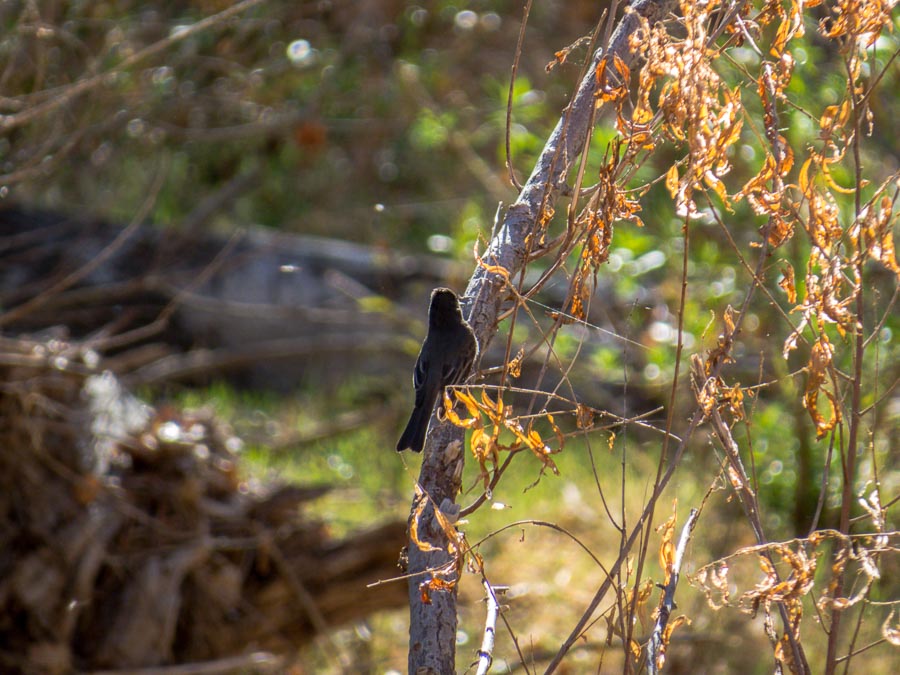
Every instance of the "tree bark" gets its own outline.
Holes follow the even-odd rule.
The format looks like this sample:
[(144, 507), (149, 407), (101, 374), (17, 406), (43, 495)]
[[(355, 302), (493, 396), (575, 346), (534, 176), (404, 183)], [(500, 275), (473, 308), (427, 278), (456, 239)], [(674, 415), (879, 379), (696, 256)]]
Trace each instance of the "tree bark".
[[(662, 20), (674, 8), (675, 0), (635, 0), (620, 21), (606, 48), (597, 49), (572, 101), (564, 111), (519, 196), (506, 212), (502, 225), (490, 243), (483, 258), (487, 266), (476, 266), (463, 299), (464, 310), (474, 330), (483, 354), (497, 329), (497, 320), (507, 285), (523, 267), (527, 253), (526, 237), (538, 227), (542, 214), (552, 207), (561, 186), (583, 150), (595, 117), (596, 68), (605, 55), (618, 56), (628, 66), (636, 57), (629, 40), (641, 25), (640, 17), (645, 17), (652, 24)], [(427, 599), (421, 592), (421, 584), (428, 581), (435, 570), (454, 565), (446, 536), (435, 518), (434, 505), (438, 505), (451, 519), (457, 508), (455, 498), (460, 489), (464, 455), (464, 430), (447, 423), (438, 424), (433, 417), (418, 481), (425, 495), (413, 499), (411, 519), (415, 517), (421, 499), (429, 500), (417, 522), (419, 540), (430, 543), (434, 550), (423, 551), (410, 536), (408, 551), (410, 614), (409, 673), (455, 673), (455, 647), (457, 620), (457, 589), (429, 593)], [(445, 581), (457, 582), (455, 569), (443, 577)]]

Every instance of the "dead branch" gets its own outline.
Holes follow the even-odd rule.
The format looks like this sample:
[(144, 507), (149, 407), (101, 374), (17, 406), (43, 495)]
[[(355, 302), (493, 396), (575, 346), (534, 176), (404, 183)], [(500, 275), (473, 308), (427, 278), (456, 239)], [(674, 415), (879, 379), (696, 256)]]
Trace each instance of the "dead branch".
[(279, 671), (279, 658), (252, 653), (291, 654), (329, 628), (403, 602), (403, 592), (395, 585), (386, 584), (367, 589), (366, 584), (393, 575), (404, 529), (402, 522), (387, 523), (337, 541), (329, 538), (323, 524), (303, 514), (305, 505), (326, 491), (322, 486), (270, 486), (253, 491), (242, 481), (237, 469), (236, 438), (206, 412), (156, 411), (127, 395), (111, 375), (97, 375), (100, 363), (82, 361), (80, 347), (60, 341), (44, 344), (6, 338), (0, 345), (0, 538), (5, 543), (0, 576), (0, 614), (15, 620), (0, 622), (0, 669), (5, 673), (66, 673), (76, 671), (171, 673), (223, 673), (256, 666)]
[(485, 600), (487, 609), (482, 643), (478, 653), (478, 665), (476, 675), (485, 675), (489, 672), (493, 659), (493, 653), (496, 631), (496, 623), (500, 608), (496, 595), (499, 589), (494, 589), (487, 579), (483, 579), (482, 581), (486, 594)]
[(648, 672), (655, 675), (662, 667), (665, 660), (665, 652), (667, 645), (667, 640), (664, 636), (669, 619), (676, 606), (675, 601), (675, 592), (680, 576), (681, 567), (685, 551), (699, 514), (699, 510), (693, 507), (682, 530), (676, 550), (668, 581), (665, 585), (653, 631), (648, 645)]

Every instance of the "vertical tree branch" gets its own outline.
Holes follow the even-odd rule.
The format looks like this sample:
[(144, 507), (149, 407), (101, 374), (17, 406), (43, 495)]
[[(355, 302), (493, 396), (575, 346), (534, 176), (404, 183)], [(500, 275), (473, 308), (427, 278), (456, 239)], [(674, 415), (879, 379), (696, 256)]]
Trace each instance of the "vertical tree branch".
[(651, 675), (659, 672), (663, 664), (658, 660), (665, 655), (665, 647), (663, 635), (672, 612), (675, 608), (675, 592), (680, 576), (680, 571), (685, 551), (699, 514), (699, 509), (692, 508), (680, 536), (668, 582), (664, 588), (664, 593), (652, 634), (649, 642), (648, 653), (648, 670)]
[[(844, 534), (850, 534), (850, 513), (854, 500), (854, 489), (861, 417), (861, 406), (864, 355), (866, 343), (863, 325), (865, 307), (864, 298), (864, 256), (857, 254), (854, 267), (856, 288), (855, 293), (855, 307), (857, 324), (854, 339), (853, 372), (848, 440), (846, 447), (841, 446), (842, 490), (839, 531)], [(861, 197), (863, 185), (860, 153), (861, 115), (860, 106), (864, 104), (851, 89), (850, 98), (854, 131), (852, 141), (855, 175), (855, 219), (860, 220), (862, 210)], [(825, 668), (826, 675), (833, 675), (837, 666), (837, 648), (840, 635), (841, 611), (838, 601), (831, 604), (831, 624), (829, 628)], [(837, 601), (843, 596), (846, 572), (842, 569), (835, 582), (833, 600)], [(848, 63), (847, 70), (848, 82), (852, 83), (852, 69)]]
[(495, 640), (496, 630), (496, 623), (500, 607), (497, 599), (495, 590), (486, 579), (482, 580), (486, 595), (486, 601), (487, 607), (485, 625), (481, 647), (478, 654), (478, 667), (475, 675), (485, 675), (489, 672), (493, 657), (492, 657)]

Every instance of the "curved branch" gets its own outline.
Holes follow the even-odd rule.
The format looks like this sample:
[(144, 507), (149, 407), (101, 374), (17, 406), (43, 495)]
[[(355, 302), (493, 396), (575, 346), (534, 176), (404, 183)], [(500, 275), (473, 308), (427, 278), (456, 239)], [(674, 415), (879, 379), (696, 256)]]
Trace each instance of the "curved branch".
[[(498, 317), (511, 277), (523, 269), (528, 255), (527, 237), (539, 226), (543, 215), (551, 209), (569, 172), (585, 147), (595, 116), (597, 84), (595, 72), (602, 59), (616, 56), (629, 66), (637, 57), (631, 41), (645, 19), (652, 24), (664, 19), (675, 6), (674, 0), (635, 0), (625, 13), (605, 48), (603, 44), (595, 52), (585, 75), (547, 142), (529, 178), (516, 201), (506, 212), (502, 225), (491, 240), (480, 265), (474, 270), (463, 301), (483, 354), (497, 330)], [(438, 424), (433, 417), (419, 479), (423, 491), (432, 497), (418, 518), (418, 538), (432, 544), (426, 551), (416, 541), (410, 541), (408, 570), (414, 579), (409, 582), (410, 615), (409, 672), (455, 672), (456, 604), (456, 575), (445, 577), (452, 590), (431, 595), (426, 602), (419, 593), (419, 574), (431, 569), (444, 569), (455, 560), (434, 511), (434, 505), (453, 504), (461, 486), (464, 430), (448, 423)], [(419, 506), (417, 497), (413, 503), (413, 514)]]

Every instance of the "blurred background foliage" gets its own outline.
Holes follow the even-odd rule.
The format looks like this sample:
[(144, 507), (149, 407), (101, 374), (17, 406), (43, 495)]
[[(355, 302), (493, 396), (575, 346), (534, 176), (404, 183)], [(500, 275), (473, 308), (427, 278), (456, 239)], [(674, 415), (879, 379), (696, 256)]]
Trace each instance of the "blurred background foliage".
[[(489, 237), (497, 204), (515, 199), (504, 165), (507, 97), (523, 3), (485, 0), (409, 3), (392, 0), (233, 3), (217, 0), (167, 2), (14, 0), (0, 4), (0, 199), (127, 222), (139, 211), (156, 179), (162, 181), (150, 218), (158, 228), (202, 227), (222, 234), (247, 225), (346, 239), (389, 250), (437, 255), (458, 263), (459, 280), (469, 275), (475, 241)], [(330, 481), (343, 487), (319, 507), (338, 530), (374, 520), (389, 512), (404, 516), (415, 474), (390, 451), (410, 398), (407, 372), (372, 380), (347, 373), (335, 396), (321, 397), (315, 381), (303, 381), (291, 396), (241, 391), (221, 382), (203, 390), (169, 389), (162, 394), (190, 405), (212, 404), (238, 428), (254, 476)], [(641, 199), (643, 227), (621, 222), (617, 227), (591, 312), (591, 343), (576, 363), (584, 401), (633, 415), (666, 403), (675, 369), (684, 226), (661, 179), (682, 150), (672, 141), (655, 151), (633, 177), (634, 187), (656, 181)], [(735, 380), (746, 384), (776, 381), (746, 403), (751, 413), (734, 436), (749, 438), (772, 539), (804, 535), (816, 506), (827, 440), (818, 442), (802, 403), (804, 354), (782, 359), (784, 295), (756, 294), (736, 347)], [(531, 11), (512, 97), (511, 152), (515, 172), (523, 181), (577, 82), (589, 53), (586, 41), (607, 2), (538, 0)], [(751, 259), (764, 221), (743, 202), (726, 212), (727, 229), (708, 216), (690, 225), (682, 374), (689, 355), (715, 345), (725, 307), (740, 303), (750, 282), (737, 252)], [(896, 494), (899, 401), (891, 388), (898, 374), (900, 318), (890, 309), (897, 282), (889, 272), (872, 265), (866, 323), (870, 328), (887, 312), (865, 363), (874, 380), (864, 403), (890, 398), (869, 431), (887, 494)], [(560, 459), (563, 476), (522, 492), (538, 478), (538, 465), (524, 465), (498, 489), (495, 500), (514, 506), (516, 515), (568, 523), (601, 551), (605, 545), (595, 529), (594, 477), (584, 469), (587, 448), (573, 441)], [(810, 9), (807, 36), (792, 43), (797, 66), (782, 113), (782, 130), (794, 149), (817, 143), (821, 112), (844, 97), (846, 74), (837, 46), (817, 33), (815, 22), (828, 8)], [(532, 548), (533, 566), (521, 570), (517, 530), (497, 544), (496, 578), (506, 575), (527, 600), (513, 601), (512, 621), (550, 650), (568, 625), (522, 611), (547, 598), (569, 597), (577, 611), (592, 588), (579, 588), (586, 568)], [(885, 32), (873, 46), (862, 77), (887, 67), (870, 102), (877, 128), (861, 141), (861, 161), (870, 190), (900, 169), (900, 85), (898, 16), (892, 32)], [(717, 62), (721, 77), (743, 90), (747, 122), (731, 157), (734, 170), (724, 179), (729, 193), (737, 192), (760, 169), (765, 141), (752, 73), (761, 57), (745, 44)], [(653, 474), (659, 437), (634, 434), (591, 452), (601, 473), (623, 471), (616, 447), (638, 440), (646, 444), (630, 451), (627, 472)], [(748, 532), (728, 530), (732, 505), (723, 497), (694, 553), (705, 560), (750, 540)], [(772, 270), (787, 262), (797, 271), (799, 293), (810, 243), (796, 236), (771, 258)], [(593, 136), (588, 175), (594, 175), (616, 131), (607, 111)], [(586, 332), (571, 325), (560, 332), (554, 349), (564, 357), (576, 354)], [(472, 520), (471, 541), (514, 519), (502, 510)], [(708, 487), (685, 474), (674, 488), (685, 504), (695, 504)], [(689, 464), (704, 476), (722, 460), (700, 442)], [(405, 647), (401, 630), (379, 658), (394, 663)], [(462, 616), (464, 631), (477, 631), (480, 608), (474, 601)], [(854, 177), (847, 163), (834, 167), (836, 183), (851, 186)], [(823, 523), (829, 523), (840, 496), (832, 480)], [(707, 654), (708, 660), (740, 664), (744, 654)], [(842, 222), (852, 221), (853, 199), (841, 197)], [(574, 44), (564, 63), (548, 70), (556, 52)], [(226, 13), (205, 31), (189, 28), (219, 12)], [(424, 327), (412, 323), (407, 337), (414, 346)], [(677, 402), (676, 418), (693, 404), (688, 395)], [(323, 419), (347, 421), (315, 434)], [(847, 338), (828, 328), (832, 341), (846, 346)], [(702, 615), (701, 598), (683, 603)], [(565, 222), (565, 209), (559, 207), (554, 226)], [(396, 632), (396, 616), (382, 626)]]

